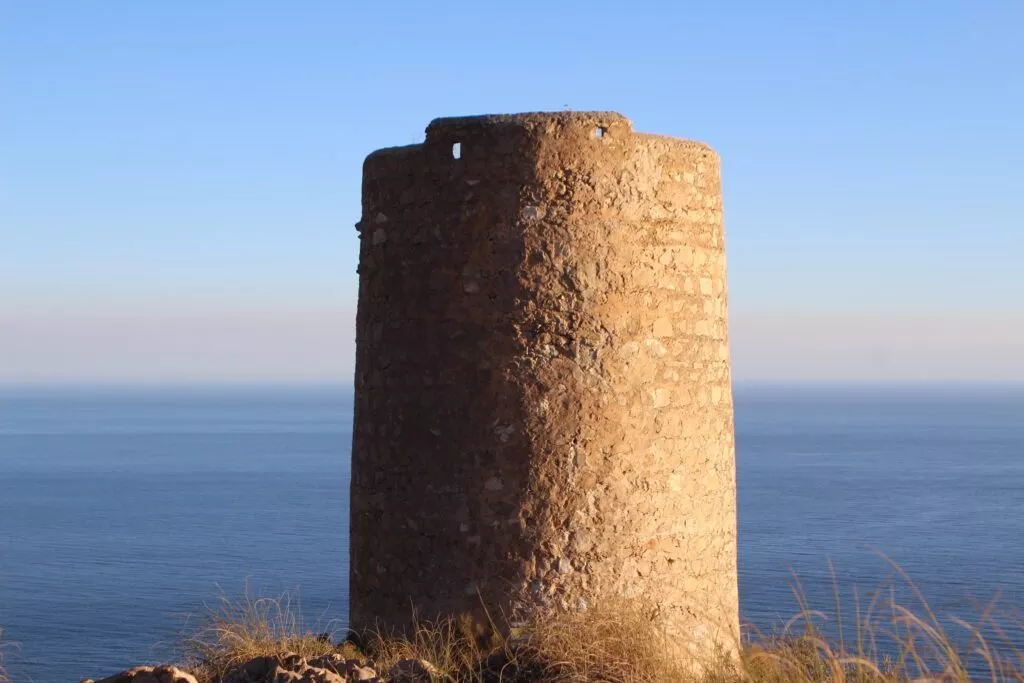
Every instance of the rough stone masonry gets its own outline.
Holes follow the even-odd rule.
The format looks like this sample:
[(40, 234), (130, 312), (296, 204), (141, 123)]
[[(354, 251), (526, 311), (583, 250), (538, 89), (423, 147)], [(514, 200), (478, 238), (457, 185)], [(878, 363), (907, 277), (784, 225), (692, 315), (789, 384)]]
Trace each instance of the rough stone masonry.
[(373, 152), (364, 164), (351, 492), (351, 626), (404, 630), (416, 614), (423, 618), (479, 611), (482, 604), (516, 618), (540, 610), (586, 610), (607, 595), (636, 597), (653, 606), (670, 631), (695, 647), (732, 640), (738, 632), (734, 431), (727, 332), (726, 273), (718, 155), (702, 143), (634, 132), (628, 119), (612, 112), (563, 112), (437, 119), (428, 125), (425, 143)]

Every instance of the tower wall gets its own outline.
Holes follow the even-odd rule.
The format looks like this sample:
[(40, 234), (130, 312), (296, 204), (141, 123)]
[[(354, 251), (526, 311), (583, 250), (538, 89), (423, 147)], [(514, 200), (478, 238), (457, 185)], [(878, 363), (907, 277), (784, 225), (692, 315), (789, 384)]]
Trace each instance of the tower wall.
[(700, 143), (632, 132), (630, 121), (614, 113), (567, 113), (438, 119), (429, 125), (425, 144), (375, 151), (364, 164), (351, 503), (351, 626), (403, 628), (412, 618), (479, 611), (481, 603), (514, 614), (546, 609), (585, 610), (607, 595), (635, 597), (655, 606), (669, 628), (688, 641), (728, 640), (738, 632), (734, 442), (727, 330), (726, 275), (718, 156)]

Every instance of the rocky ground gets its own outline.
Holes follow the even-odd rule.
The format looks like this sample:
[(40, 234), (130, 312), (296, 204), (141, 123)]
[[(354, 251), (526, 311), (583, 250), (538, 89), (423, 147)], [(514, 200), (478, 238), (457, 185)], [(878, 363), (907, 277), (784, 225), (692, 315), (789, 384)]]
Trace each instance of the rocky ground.
[[(398, 662), (382, 673), (377, 671), (365, 660), (349, 659), (337, 654), (324, 655), (308, 659), (292, 653), (285, 653), (280, 655), (255, 658), (229, 671), (216, 683), (348, 683), (352, 682), (377, 683), (429, 683), (436, 671), (431, 664), (423, 660), (406, 659)], [(197, 676), (176, 666), (143, 666), (133, 668), (98, 681), (87, 679), (81, 683), (200, 683)]]

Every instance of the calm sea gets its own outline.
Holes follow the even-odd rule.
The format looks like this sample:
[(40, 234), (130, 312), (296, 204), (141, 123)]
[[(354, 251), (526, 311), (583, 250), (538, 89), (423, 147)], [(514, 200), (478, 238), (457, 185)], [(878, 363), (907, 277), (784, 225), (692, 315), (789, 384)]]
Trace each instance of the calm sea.
[[(188, 618), (225, 594), (294, 592), (309, 625), (327, 630), (344, 626), (346, 601), (347, 489), (351, 399), (346, 390), (281, 388), (209, 389), (0, 390), (0, 625), (3, 641), (16, 645), (5, 658), (17, 681), (70, 681), (112, 673), (126, 665), (174, 657), (173, 642)], [(738, 446), (741, 604), (744, 618), (765, 631), (797, 610), (791, 591), (795, 572), (814, 606), (828, 609), (834, 595), (827, 561), (833, 562), (843, 600), (871, 590), (891, 572), (876, 552), (886, 553), (914, 578), (936, 608), (971, 612), (972, 599), (986, 600), (998, 591), (1006, 603), (1024, 607), (1024, 390), (974, 387), (793, 389), (740, 387), (736, 391)]]

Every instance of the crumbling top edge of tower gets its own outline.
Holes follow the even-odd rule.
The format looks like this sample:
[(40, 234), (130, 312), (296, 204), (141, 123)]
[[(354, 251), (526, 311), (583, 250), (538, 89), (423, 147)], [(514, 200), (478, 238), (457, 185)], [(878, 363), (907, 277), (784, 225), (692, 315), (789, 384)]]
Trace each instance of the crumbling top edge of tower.
[(573, 124), (595, 126), (608, 128), (613, 126), (621, 129), (632, 130), (632, 122), (620, 113), (609, 111), (558, 111), (556, 112), (529, 112), (510, 114), (494, 114), (456, 117), (447, 117), (437, 118), (430, 122), (426, 129), (426, 135), (428, 140), (440, 133), (476, 128), (499, 128), (503, 127), (518, 128), (550, 124), (568, 125)]
[(576, 127), (590, 131), (600, 130), (601, 135), (608, 134), (613, 137), (635, 136), (651, 140), (661, 140), (674, 145), (689, 147), (716, 156), (715, 150), (705, 143), (685, 138), (635, 131), (631, 120), (618, 112), (610, 111), (558, 111), (554, 112), (533, 112), (437, 118), (430, 122), (426, 129), (426, 143), (455, 141), (462, 135), (486, 129), (493, 130), (536, 129), (554, 125), (561, 128)]
[(703, 142), (682, 138), (634, 131), (631, 120), (616, 111), (557, 111), (552, 112), (531, 112), (508, 114), (494, 114), (436, 118), (427, 125), (425, 142), (405, 146), (385, 148), (374, 151), (367, 158), (367, 162), (384, 157), (400, 157), (406, 154), (415, 154), (425, 146), (438, 148), (460, 142), (465, 138), (481, 135), (504, 137), (517, 131), (563, 129), (577, 128), (586, 132), (586, 137), (599, 137), (607, 135), (613, 138), (636, 137), (654, 142), (661, 141), (676, 147), (686, 147), (715, 158), (718, 154), (709, 146)]

